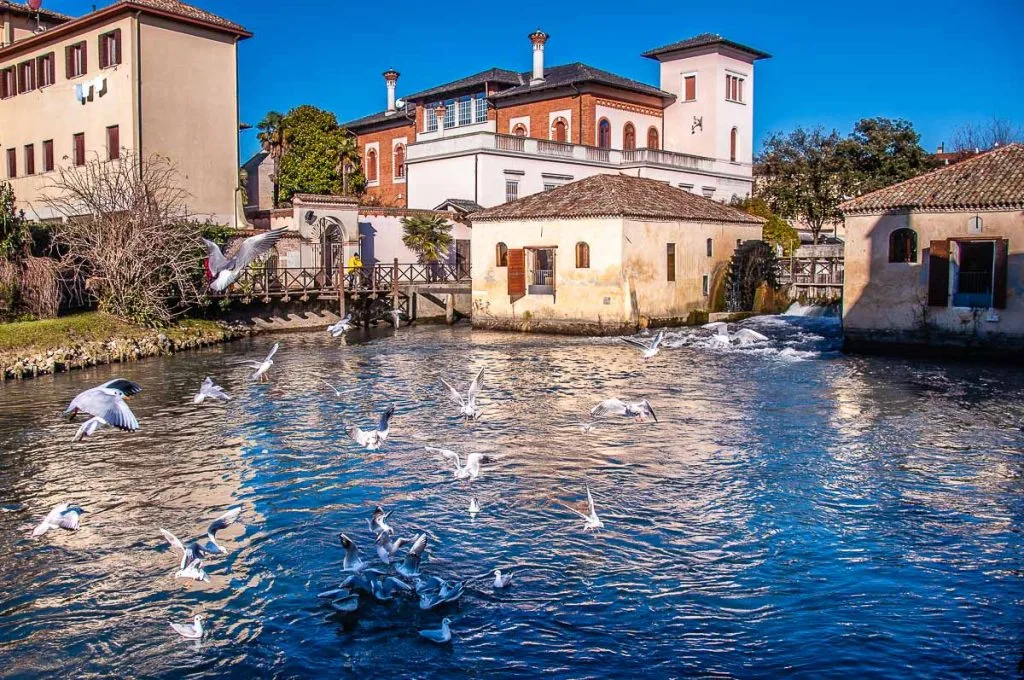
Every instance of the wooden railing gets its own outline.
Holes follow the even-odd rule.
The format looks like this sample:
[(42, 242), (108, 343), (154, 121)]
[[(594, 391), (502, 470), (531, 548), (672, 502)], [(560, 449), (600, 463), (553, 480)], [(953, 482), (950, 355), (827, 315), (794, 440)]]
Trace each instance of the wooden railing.
[(390, 264), (380, 263), (373, 266), (355, 269), (326, 270), (322, 268), (276, 268), (263, 266), (249, 267), (237, 281), (230, 294), (235, 297), (265, 298), (270, 297), (295, 297), (338, 293), (340, 289), (345, 292), (396, 292), (404, 285), (450, 283), (465, 283), (471, 279), (468, 264), (432, 263), (400, 263), (396, 260)]

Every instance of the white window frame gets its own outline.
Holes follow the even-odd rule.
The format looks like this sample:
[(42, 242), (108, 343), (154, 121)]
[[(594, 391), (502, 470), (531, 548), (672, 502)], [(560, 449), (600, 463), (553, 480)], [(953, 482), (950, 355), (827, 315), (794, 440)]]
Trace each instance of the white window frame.
[[(380, 173), (381, 162), (379, 142), (373, 142), (366, 145), (363, 152), (363, 157), (364, 163), (370, 152), (373, 149), (376, 159), (376, 179), (371, 181), (372, 180), (367, 179), (367, 186), (375, 187), (380, 185), (381, 171)], [(366, 176), (365, 167), (364, 169), (364, 176)]]
[[(734, 99), (731, 95), (731, 87), (728, 80), (727, 81), (725, 96), (725, 100), (733, 103), (744, 104), (745, 102), (743, 96), (741, 84), (736, 87), (739, 97)], [(747, 76), (743, 73), (726, 70), (726, 74), (727, 78), (735, 79), (741, 83), (746, 80)]]
[(436, 132), (438, 129), (438, 122), (436, 112), (437, 103), (433, 104), (428, 104), (425, 111), (424, 132)]
[(487, 99), (485, 93), (479, 93), (473, 99), (473, 123), (482, 123), (487, 121)]
[(473, 100), (470, 96), (465, 96), (460, 98), (456, 101), (458, 109), (458, 113), (456, 126), (465, 126), (473, 124), (474, 119), (473, 112)]
[(519, 179), (510, 177), (505, 177), (505, 191), (506, 203), (516, 200), (518, 200)]
[[(397, 138), (392, 141), (392, 182), (396, 184), (405, 183), (407, 175), (408, 165), (408, 146), (406, 137)], [(405, 156), (403, 159), (403, 166), (405, 174), (401, 176), (397, 175), (397, 164), (395, 161), (395, 154), (399, 146), (403, 147)]]

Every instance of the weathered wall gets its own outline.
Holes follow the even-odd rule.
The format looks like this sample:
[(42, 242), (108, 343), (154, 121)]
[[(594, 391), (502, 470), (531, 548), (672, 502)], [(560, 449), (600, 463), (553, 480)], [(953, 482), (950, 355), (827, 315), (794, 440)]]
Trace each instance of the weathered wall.
[[(400, 263), (413, 263), (418, 261), (417, 255), (403, 244), (404, 228), (401, 220), (407, 216), (416, 214), (423, 211), (381, 208), (362, 206), (359, 212), (359, 234), (362, 252), (362, 258), (365, 265), (393, 263), (396, 257)], [(452, 243), (447, 261), (454, 265), (456, 261), (456, 253), (455, 244), (456, 240), (470, 240), (473, 231), (465, 224), (452, 221)]]
[[(898, 214), (848, 216), (844, 222), (848, 237), (845, 247), (845, 273), (843, 297), (844, 336), (853, 345), (876, 343), (983, 344), (1020, 346), (1024, 336), (1024, 213), (1018, 211), (902, 213)], [(986, 321), (987, 310), (978, 311), (966, 308), (928, 306), (929, 241), (971, 237), (1009, 239), (1006, 309), (996, 310), (998, 321)], [(888, 263), (888, 240), (892, 230), (907, 227), (917, 231), (918, 259), (911, 263)], [(968, 220), (977, 214), (983, 218), (982, 234), (969, 234)]]

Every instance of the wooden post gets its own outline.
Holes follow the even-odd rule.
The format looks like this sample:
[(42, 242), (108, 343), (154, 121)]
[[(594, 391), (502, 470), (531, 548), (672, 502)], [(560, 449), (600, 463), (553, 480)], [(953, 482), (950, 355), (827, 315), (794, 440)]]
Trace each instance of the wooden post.
[(449, 292), (446, 296), (446, 323), (449, 325), (453, 325), (455, 318), (455, 295)]
[(343, 257), (339, 269), (340, 273), (339, 280), (337, 285), (339, 298), (339, 313), (342, 319), (347, 315), (347, 305), (345, 293), (345, 263)]
[(399, 298), (398, 271), (399, 271), (398, 258), (394, 258), (392, 269), (391, 296), (392, 294), (392, 309), (400, 309)]

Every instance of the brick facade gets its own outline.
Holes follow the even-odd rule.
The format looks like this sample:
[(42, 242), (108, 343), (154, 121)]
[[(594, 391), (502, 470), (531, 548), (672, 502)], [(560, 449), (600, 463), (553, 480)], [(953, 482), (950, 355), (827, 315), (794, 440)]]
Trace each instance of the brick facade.
[(368, 186), (366, 192), (369, 200), (378, 202), (382, 205), (406, 207), (408, 195), (404, 178), (394, 178), (394, 156), (393, 152), (395, 141), (404, 138), (406, 146), (415, 141), (415, 126), (410, 120), (408, 124), (358, 135), (359, 153), (364, 166), (363, 170), (366, 175), (367, 150), (373, 143), (377, 143), (378, 163), (377, 182), (375, 186)]

